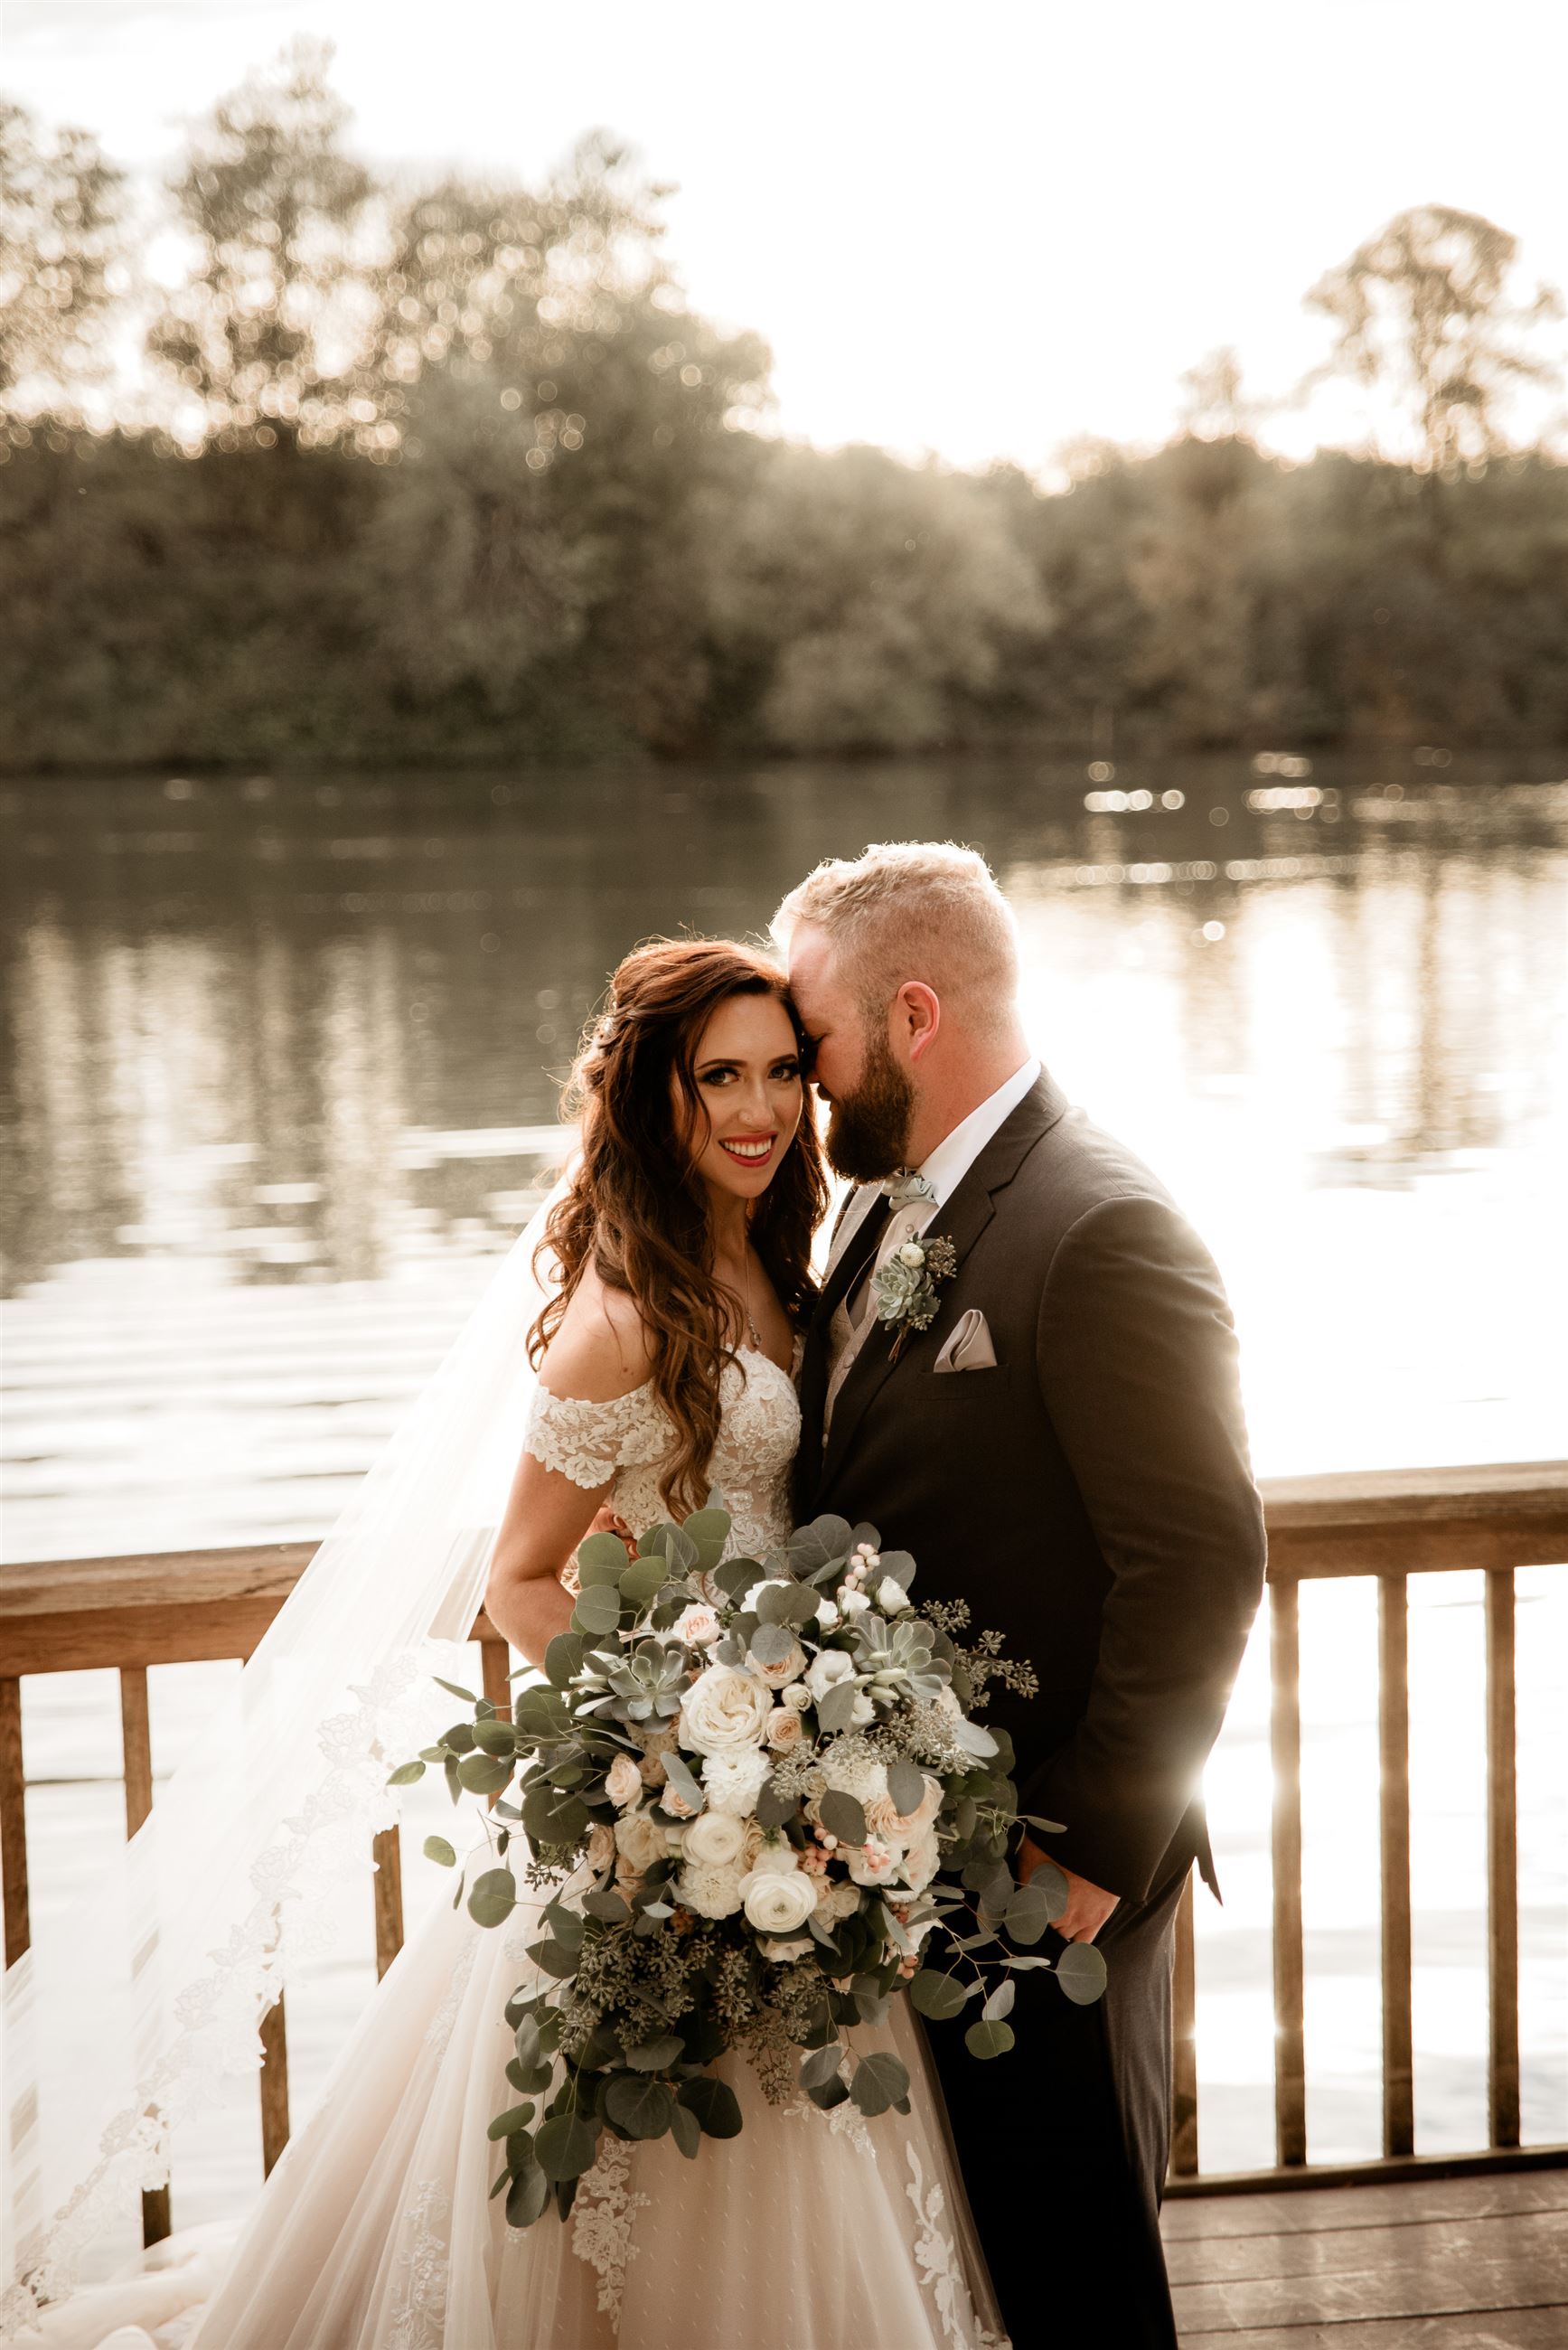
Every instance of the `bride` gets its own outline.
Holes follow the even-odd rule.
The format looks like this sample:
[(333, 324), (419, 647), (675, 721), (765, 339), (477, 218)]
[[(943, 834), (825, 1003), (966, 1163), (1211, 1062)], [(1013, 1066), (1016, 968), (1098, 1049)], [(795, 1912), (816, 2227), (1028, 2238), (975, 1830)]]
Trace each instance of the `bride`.
[[(864, 2125), (847, 2105), (827, 2117), (800, 2095), (772, 2104), (738, 2054), (720, 2062), (744, 2111), (742, 2135), (684, 2160), (671, 2141), (604, 2140), (570, 2216), (514, 2231), (489, 2190), (502, 2163), (485, 2126), (511, 2101), (505, 2005), (539, 1930), (536, 1901), (524, 1898), (506, 1929), (487, 1930), (446, 1904), (399, 1956), (341, 2053), (314, 2116), (290, 2143), (216, 2276), (161, 2246), (145, 2275), (55, 2303), (17, 2339), (99, 2350), (722, 2350), (758, 2335), (799, 2350), (975, 2350), (1002, 2338), (920, 2032), (901, 2000), (884, 2031), (911, 2074), (910, 2111)], [(504, 1348), (446, 1378), (446, 1451), (472, 1443), (463, 1396), (504, 1443), (511, 1403), (522, 1402), (521, 1442), (498, 1530), (444, 1542), (439, 1603), (413, 1627), (437, 1633), (470, 1620), (477, 1571), (490, 1617), (532, 1664), (572, 1615), (568, 1560), (597, 1519), (631, 1533), (722, 1495), (736, 1555), (763, 1556), (790, 1532), (789, 1480), (801, 1425), (792, 1377), (815, 1292), (808, 1256), (826, 1191), (806, 1090), (803, 1036), (779, 970), (744, 946), (692, 941), (646, 945), (626, 959), (573, 1076), (581, 1151), (528, 1248), (522, 1344), (535, 1374), (506, 1375)], [(357, 1560), (376, 1592), (369, 1527), (326, 1544), (311, 1576)], [(379, 1505), (384, 1559), (411, 1552), (407, 1463), (401, 1514), (390, 1492)], [(451, 1485), (453, 1473), (427, 1412), (418, 1457)]]

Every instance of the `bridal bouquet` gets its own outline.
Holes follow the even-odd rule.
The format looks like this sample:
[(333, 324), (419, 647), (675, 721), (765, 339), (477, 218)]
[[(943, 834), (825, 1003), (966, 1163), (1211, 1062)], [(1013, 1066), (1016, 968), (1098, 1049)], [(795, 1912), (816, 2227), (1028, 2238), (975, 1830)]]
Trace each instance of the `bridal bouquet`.
[[(507, 2160), (495, 2184), (514, 2226), (530, 2226), (553, 2201), (564, 2218), (605, 2130), (625, 2140), (671, 2136), (686, 2156), (742, 2126), (734, 2091), (710, 2068), (730, 2048), (747, 2054), (768, 2096), (781, 2102), (800, 2088), (822, 2110), (851, 2103), (865, 2118), (909, 2107), (907, 2068), (887, 2049), (851, 2054), (846, 2033), (884, 2022), (890, 1997), (907, 1991), (923, 2015), (952, 2019), (978, 2002), (965, 2040), (977, 2059), (1007, 2051), (1017, 1971), (1052, 1967), (1066, 1996), (1089, 2002), (1104, 1990), (1105, 1963), (1092, 1945), (1068, 1944), (1054, 1960), (1028, 1952), (1066, 1901), (1065, 1879), (1048, 1863), (1020, 1886), (1005, 1858), (1013, 1825), (1054, 1825), (1017, 1811), (1009, 1740), (975, 1721), (992, 1679), (1032, 1695), (1035, 1677), (988, 1632), (963, 1643), (969, 1618), (963, 1603), (911, 1604), (912, 1556), (880, 1549), (875, 1528), (822, 1516), (764, 1561), (721, 1559), (731, 1523), (722, 1507), (646, 1532), (633, 1558), (618, 1536), (597, 1533), (581, 1544), (573, 1627), (549, 1643), (544, 1684), (530, 1676), (508, 1713), (450, 1683), (473, 1711), (391, 1776), (398, 1784), (441, 1766), (453, 1795), (485, 1794), (495, 1861), (465, 1887), (469, 1911), (482, 1926), (503, 1925), (519, 1899), (516, 1853), (530, 1890), (549, 1889), (525, 1981), (507, 2006), (516, 2048), (506, 2072), (519, 2101), (489, 2125)], [(452, 1844), (432, 1836), (425, 1853), (455, 1866)]]

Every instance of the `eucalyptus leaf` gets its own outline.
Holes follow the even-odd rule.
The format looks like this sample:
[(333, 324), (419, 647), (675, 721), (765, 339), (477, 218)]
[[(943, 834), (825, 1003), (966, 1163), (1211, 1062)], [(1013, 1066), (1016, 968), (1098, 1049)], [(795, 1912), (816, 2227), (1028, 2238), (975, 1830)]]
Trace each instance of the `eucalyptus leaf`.
[(755, 1816), (763, 1828), (780, 1827), (794, 1816), (798, 1807), (798, 1798), (781, 1793), (771, 1776), (760, 1791), (756, 1803)]
[(508, 2137), (525, 2128), (535, 2114), (536, 2106), (533, 2102), (527, 2102), (511, 2108), (493, 2118), (488, 2126), (487, 2134), (490, 2140), (494, 2141)]
[(678, 2094), (679, 2102), (695, 2114), (705, 2135), (720, 2139), (739, 2136), (742, 2126), (740, 2106), (732, 2087), (711, 2074), (702, 2074), (683, 2083)]
[(627, 1565), (619, 1579), (618, 1586), (623, 1598), (640, 1607), (651, 1600), (669, 1579), (670, 1570), (666, 1561), (653, 1557)]
[(494, 1758), (514, 1758), (517, 1750), (517, 1736), (511, 1724), (504, 1721), (492, 1719), (479, 1721), (475, 1726), (476, 1745), (482, 1752)]
[(1028, 1884), (1019, 1887), (1007, 1901), (1002, 1918), (1006, 1932), (1014, 1941), (1028, 1945), (1038, 1941), (1048, 1925), (1064, 1913), (1068, 1902), (1065, 1878), (1053, 1863), (1039, 1864)]
[(925, 1773), (905, 1757), (900, 1757), (888, 1766), (888, 1795), (900, 1816), (906, 1816), (916, 1811), (926, 1798)]
[(625, 2061), (628, 2065), (640, 2072), (664, 2072), (683, 2058), (685, 2052), (684, 2043), (679, 2034), (663, 2034), (628, 2050)]
[(528, 2228), (542, 2216), (550, 2199), (550, 2181), (537, 2161), (532, 2159), (513, 2177), (505, 2206), (508, 2225), (519, 2230)]
[(432, 1835), (424, 1840), (422, 1848), (424, 1856), (443, 1866), (450, 1867), (456, 1865), (456, 1854), (453, 1846), (447, 1839)]
[(776, 1666), (784, 1663), (797, 1647), (793, 1630), (781, 1619), (768, 1617), (765, 1611), (759, 1609), (762, 1620), (751, 1644), (751, 1655), (758, 1666)]
[(675, 1750), (671, 1750), (663, 1756), (668, 1784), (697, 1813), (706, 1807), (706, 1794), (686, 1762)]
[(583, 1587), (577, 1596), (572, 1620), (574, 1629), (599, 1636), (613, 1629), (619, 1624), (621, 1607), (620, 1596), (618, 1586), (601, 1585)]
[(1065, 1947), (1056, 1960), (1054, 1971), (1063, 1991), (1076, 2004), (1092, 2004), (1103, 1995), (1106, 1983), (1106, 1965), (1102, 1954), (1089, 1942), (1072, 1942)]
[(612, 1888), (607, 1887), (591, 1892), (584, 1897), (583, 1905), (585, 1911), (608, 1925), (624, 1925), (629, 1921), (632, 1912), (623, 1897)]
[(854, 1680), (846, 1679), (832, 1685), (818, 1704), (817, 1711), (820, 1727), (826, 1732), (836, 1733), (848, 1730), (852, 1722), (858, 1689)]
[(472, 1917), (482, 1926), (493, 1928), (503, 1924), (510, 1916), (516, 1901), (516, 1885), (510, 1869), (499, 1868), (484, 1872), (475, 1881), (469, 1894), (467, 1907)]
[(461, 1685), (456, 1684), (439, 1676), (433, 1676), (436, 1685), (462, 1700), (471, 1704), (476, 1704), (480, 1701), (475, 1693)]
[(807, 2090), (806, 2094), (815, 2106), (824, 2111), (830, 2111), (849, 2100), (850, 2088), (840, 2073), (836, 2072), (832, 2077), (822, 2085)]
[(427, 1766), (423, 1761), (414, 1760), (400, 1765), (389, 1774), (386, 1783), (390, 1786), (402, 1786), (415, 1783), (424, 1776)]
[(989, 2022), (1000, 2021), (1009, 2015), (1012, 2009), (1016, 1995), (1016, 1984), (1009, 1976), (999, 1983), (987, 1996), (981, 2010), (981, 2020)]
[(597, 2134), (592, 2126), (576, 2114), (558, 2114), (542, 2125), (535, 2136), (535, 2147), (536, 2162), (547, 2179), (556, 2181), (578, 2177), (592, 2166), (597, 2154)]
[(605, 2094), (604, 2106), (607, 2117), (629, 2137), (640, 2140), (657, 2139), (669, 2130), (674, 2101), (669, 2090), (661, 2083), (632, 2072), (613, 2075)]
[(687, 2106), (677, 2101), (672, 2104), (670, 2117), (670, 2133), (680, 2152), (688, 2159), (695, 2159), (701, 2147), (701, 2127), (696, 2115)]
[(556, 1635), (547, 1644), (545, 1658), (545, 1670), (552, 1687), (566, 1690), (581, 1666), (586, 1645), (581, 1636), (568, 1632)]
[(864, 1809), (857, 1798), (839, 1789), (829, 1789), (820, 1799), (818, 1807), (824, 1828), (844, 1844), (859, 1847), (866, 1842), (867, 1825)]
[(802, 2085), (808, 2089), (822, 2086), (838, 2074), (842, 2063), (843, 2050), (836, 2036), (832, 2042), (808, 2054), (802, 2063), (799, 2075)]
[(923, 1969), (913, 1976), (910, 1985), (910, 1996), (917, 2012), (933, 2020), (943, 2021), (958, 2015), (966, 2004), (969, 1994), (956, 1978), (940, 1970)]
[(873, 2052), (862, 2058), (850, 2082), (850, 2095), (860, 2112), (869, 2118), (877, 2116), (909, 2095), (909, 2075), (902, 2061), (889, 2052)]
[(1010, 2050), (1014, 2045), (1014, 2036), (1012, 2026), (1003, 2021), (988, 2022), (978, 2021), (968, 2028), (965, 2034), (965, 2043), (971, 2054), (981, 2060), (992, 2058)]
[(507, 1784), (512, 1776), (512, 1762), (501, 1757), (476, 1752), (464, 1756), (457, 1768), (461, 1785), (471, 1793), (490, 1794)]
[(607, 1531), (588, 1534), (578, 1546), (576, 1555), (579, 1576), (585, 1584), (595, 1572), (612, 1568), (617, 1578), (628, 1565), (628, 1554), (625, 1543), (618, 1536)]

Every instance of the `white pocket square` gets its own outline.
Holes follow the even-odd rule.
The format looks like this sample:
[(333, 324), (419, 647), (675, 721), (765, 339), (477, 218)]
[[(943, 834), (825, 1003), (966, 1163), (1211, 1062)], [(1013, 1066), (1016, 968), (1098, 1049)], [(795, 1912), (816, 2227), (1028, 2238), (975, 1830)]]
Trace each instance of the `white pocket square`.
[(995, 1367), (997, 1360), (985, 1317), (980, 1310), (971, 1308), (965, 1312), (940, 1352), (933, 1368), (937, 1373), (954, 1372)]

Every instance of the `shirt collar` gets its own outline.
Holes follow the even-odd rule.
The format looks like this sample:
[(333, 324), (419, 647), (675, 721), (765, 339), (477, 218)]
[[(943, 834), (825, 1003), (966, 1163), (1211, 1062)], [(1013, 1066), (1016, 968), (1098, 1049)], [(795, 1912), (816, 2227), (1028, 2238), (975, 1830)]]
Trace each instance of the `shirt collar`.
[(943, 1206), (1007, 1118), (1035, 1086), (1043, 1073), (1041, 1061), (1032, 1057), (962, 1120), (930, 1152), (918, 1171), (932, 1189), (938, 1207)]

